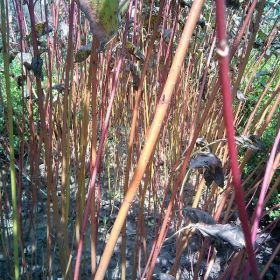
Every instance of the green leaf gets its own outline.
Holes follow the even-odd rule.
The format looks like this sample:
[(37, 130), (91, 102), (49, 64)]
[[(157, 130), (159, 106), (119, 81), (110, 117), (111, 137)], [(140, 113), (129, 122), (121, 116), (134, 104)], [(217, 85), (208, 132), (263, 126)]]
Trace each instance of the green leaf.
[(119, 0), (79, 0), (79, 4), (80, 8), (84, 13), (90, 24), (90, 28), (93, 35), (97, 37), (101, 42), (106, 41), (115, 33), (117, 32), (119, 26), (118, 13), (119, 4)]

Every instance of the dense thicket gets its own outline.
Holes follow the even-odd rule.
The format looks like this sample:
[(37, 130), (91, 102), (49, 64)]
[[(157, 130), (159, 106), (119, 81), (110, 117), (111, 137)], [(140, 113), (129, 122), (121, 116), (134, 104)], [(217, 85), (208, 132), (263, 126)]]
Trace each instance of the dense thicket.
[[(1, 0), (0, 84), (0, 279), (91, 279), (95, 274), (97, 279), (135, 279), (225, 279), (258, 274), (261, 279), (276, 279), (279, 275), (279, 185), (280, 74), (279, 54), (280, 50), (279, 31), (280, 2), (275, 0), (225, 1), (226, 25), (216, 14), (216, 4), (212, 1), (164, 0), (80, 1), (52, 0)], [(244, 196), (236, 202), (238, 195), (232, 169), (236, 163), (229, 153), (228, 125), (224, 126), (225, 114), (221, 83), (228, 73), (230, 78), (235, 137)], [(222, 24), (227, 29), (227, 40), (217, 39), (217, 27)], [(219, 64), (224, 58), (229, 61), (229, 71), (219, 73)], [(241, 207), (245, 202), (247, 216), (245, 222)], [(255, 248), (250, 252), (246, 235)], [(257, 263), (257, 269), (253, 269), (252, 262)]]

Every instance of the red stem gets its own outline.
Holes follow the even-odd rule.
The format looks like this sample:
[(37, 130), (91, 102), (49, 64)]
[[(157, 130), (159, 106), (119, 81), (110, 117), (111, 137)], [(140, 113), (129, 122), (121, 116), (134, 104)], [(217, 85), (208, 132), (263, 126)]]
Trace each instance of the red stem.
[[(128, 29), (128, 25), (129, 19), (128, 17), (123, 37), (123, 46), (119, 60), (117, 65), (113, 82), (111, 95), (107, 109), (106, 116), (104, 121), (104, 125), (102, 127), (102, 132), (95, 165), (90, 179), (87, 197), (86, 207), (83, 214), (83, 219), (81, 235), (78, 245), (77, 256), (75, 265), (74, 280), (78, 280), (80, 271), (81, 261), (82, 256), (83, 244), (91, 206), (91, 201), (95, 190), (94, 186), (101, 162), (103, 152), (108, 133), (109, 124), (113, 105), (114, 97), (115, 96), (119, 80), (119, 74), (120, 74), (124, 58), (124, 47), (126, 44), (126, 40)], [(132, 5), (131, 1), (129, 10), (131, 11)]]
[(262, 216), (265, 197), (266, 194), (273, 175), (273, 169), (274, 159), (276, 155), (278, 146), (280, 142), (280, 130), (279, 130), (274, 143), (269, 159), (267, 165), (261, 189), (261, 191), (257, 205), (253, 224), (252, 229), (252, 243), (254, 244), (256, 240), (257, 228), (258, 230), (259, 223)]
[(223, 100), (224, 120), (227, 134), (229, 154), (235, 191), (235, 196), (238, 207), (241, 222), (245, 237), (246, 245), (246, 249), (248, 253), (249, 262), (252, 270), (253, 275), (256, 280), (260, 279), (258, 271), (254, 252), (251, 237), (250, 227), (249, 226), (247, 213), (245, 208), (244, 193), (241, 184), (241, 176), (238, 164), (238, 160), (237, 151), (234, 138), (235, 132), (233, 124), (233, 116), (232, 101), (230, 80), (229, 73), (229, 49), (226, 38), (226, 23), (225, 6), (224, 1), (216, 0), (216, 12), (217, 34), (218, 42), (219, 66), (219, 73), (221, 89), (223, 96)]
[(81, 236), (79, 241), (76, 261), (75, 266), (74, 280), (79, 280), (79, 273), (80, 269), (83, 246), (86, 229), (91, 205), (91, 201), (93, 194), (95, 182), (98, 170), (100, 165), (104, 147), (105, 142), (107, 138), (108, 131), (110, 118), (113, 104), (113, 102), (116, 91), (118, 79), (122, 64), (123, 60), (124, 59), (120, 59), (117, 68), (114, 82), (110, 99), (105, 120), (104, 125), (102, 132), (100, 144), (98, 151), (96, 162), (92, 175), (90, 180), (88, 193), (87, 197), (88, 197), (85, 210), (83, 216), (83, 220)]

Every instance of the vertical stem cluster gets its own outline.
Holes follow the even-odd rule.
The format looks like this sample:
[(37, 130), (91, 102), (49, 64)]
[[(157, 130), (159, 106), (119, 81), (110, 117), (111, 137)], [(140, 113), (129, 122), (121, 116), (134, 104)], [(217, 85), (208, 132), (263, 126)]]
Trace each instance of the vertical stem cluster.
[(8, 128), (9, 140), (10, 162), (10, 180), (12, 197), (13, 217), (13, 249), (14, 271), (14, 279), (20, 279), (19, 270), (19, 233), (18, 210), (17, 196), (16, 181), (15, 160), (14, 153), (14, 143), (13, 120), (13, 109), (11, 93), (9, 58), (9, 43), (8, 30), (9, 26), (8, 24), (7, 15), (8, 7), (4, 0), (1, 0), (1, 28), (3, 49), (4, 65), (4, 71), (6, 91), (7, 101), (7, 112)]
[(103, 253), (100, 263), (95, 276), (95, 279), (103, 279), (114, 249), (116, 243), (129, 209), (132, 203), (149, 162), (151, 159), (154, 148), (157, 143), (161, 128), (164, 120), (167, 113), (169, 104), (171, 100), (178, 77), (188, 49), (191, 36), (199, 16), (204, 1), (195, 1), (192, 7), (178, 46), (171, 68), (155, 113), (154, 118), (150, 126), (148, 135), (146, 139), (144, 147), (142, 151), (136, 168), (134, 174), (115, 222), (108, 241)]

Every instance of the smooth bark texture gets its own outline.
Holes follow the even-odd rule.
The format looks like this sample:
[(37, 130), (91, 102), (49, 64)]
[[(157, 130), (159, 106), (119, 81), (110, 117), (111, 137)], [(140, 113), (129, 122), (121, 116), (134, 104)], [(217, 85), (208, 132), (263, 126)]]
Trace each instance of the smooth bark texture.
[(234, 137), (235, 133), (233, 124), (234, 124), (232, 105), (231, 88), (229, 74), (229, 49), (226, 37), (226, 22), (224, 2), (216, 0), (216, 5), (217, 32), (218, 44), (219, 66), (220, 67), (219, 72), (221, 89), (223, 96), (224, 119), (227, 133), (229, 154), (231, 165), (233, 180), (233, 184), (235, 188), (235, 194), (239, 212), (240, 214), (240, 218), (245, 237), (249, 260), (255, 280), (260, 279), (257, 267), (255, 255), (252, 243), (248, 216), (246, 211), (244, 197), (244, 193), (242, 187), (241, 176), (238, 164), (237, 150)]

